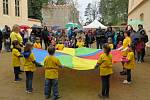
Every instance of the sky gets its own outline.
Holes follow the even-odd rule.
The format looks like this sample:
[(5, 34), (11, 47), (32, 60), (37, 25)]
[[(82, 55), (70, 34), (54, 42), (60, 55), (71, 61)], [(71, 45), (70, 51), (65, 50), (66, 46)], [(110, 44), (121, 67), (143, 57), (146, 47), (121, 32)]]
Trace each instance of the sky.
[[(78, 1), (78, 7), (77, 7), (80, 13), (80, 15), (81, 19), (85, 20), (84, 16), (85, 8), (87, 7), (88, 3), (95, 3), (97, 1), (101, 1), (99, 0), (77, 0)], [(75, 1), (77, 1), (75, 0), (73, 0)]]

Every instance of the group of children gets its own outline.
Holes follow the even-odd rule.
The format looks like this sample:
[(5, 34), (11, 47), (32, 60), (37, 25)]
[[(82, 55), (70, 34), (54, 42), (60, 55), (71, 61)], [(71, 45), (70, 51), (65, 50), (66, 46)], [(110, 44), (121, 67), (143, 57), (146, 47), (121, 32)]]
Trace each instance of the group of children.
[[(32, 52), (33, 44), (28, 42), (25, 45), (24, 50), (25, 51), (21, 52), (21, 48), (19, 42), (16, 40), (12, 42), (13, 47), (12, 50), (12, 65), (14, 68), (14, 74), (15, 78), (14, 81), (17, 82), (22, 80), (19, 76), (23, 71), (20, 70), (21, 62), (21, 58), (23, 58), (23, 65), (24, 71), (26, 75), (26, 92), (28, 93), (32, 93), (33, 89), (32, 86), (33, 74), (36, 69), (36, 66), (41, 66), (38, 62), (37, 64), (34, 54)], [(59, 98), (58, 89), (58, 69), (62, 67), (61, 63), (60, 62), (54, 55), (55, 51), (55, 47), (51, 46), (48, 49), (49, 56), (45, 57), (44, 61), (45, 75), (45, 95), (47, 99), (50, 97), (51, 89), (53, 89), (53, 100), (55, 100)]]
[[(26, 43), (24, 48), (24, 52), (21, 52), (21, 48), (18, 41), (16, 40), (12, 42), (13, 47), (12, 52), (12, 63), (14, 68), (15, 82), (17, 82), (21, 80), (21, 79), (19, 76), (19, 75), (22, 71), (20, 69), (21, 64), (21, 60), (19, 59), (23, 58), (24, 64), (23, 63), (24, 69), (24, 71), (26, 75), (26, 92), (28, 93), (32, 93), (33, 89), (32, 86), (33, 74), (36, 69), (36, 66), (39, 66), (40, 64), (36, 62), (36, 60), (34, 55), (32, 52), (32, 48), (34, 47), (41, 48), (39, 38), (37, 38), (36, 43), (35, 41), (34, 45), (31, 43)], [(58, 83), (58, 73), (59, 75), (58, 69), (63, 67), (60, 62), (59, 59), (54, 56), (55, 52), (56, 49), (61, 50), (63, 49), (64, 45), (60, 40), (60, 43), (55, 46), (51, 45), (48, 47), (48, 51), (49, 55), (46, 56), (44, 60), (45, 78), (45, 98), (48, 99), (51, 97), (51, 91), (53, 91), (52, 100), (55, 100), (59, 98)], [(109, 98), (109, 86), (110, 82), (109, 81), (110, 77), (113, 72), (112, 67), (112, 56), (110, 53), (112, 48), (111, 47), (108, 43), (104, 45), (103, 48), (104, 53), (101, 55), (100, 56), (96, 65), (95, 68), (99, 68), (100, 70), (100, 74), (102, 81), (102, 94), (100, 95), (98, 95), (102, 98)], [(126, 69), (127, 73), (127, 78), (126, 83), (131, 83), (131, 71), (135, 66), (135, 61), (134, 57), (133, 46), (128, 46), (128, 52), (127, 57), (122, 60), (124, 63), (124, 68)], [(82, 42), (82, 38), (79, 38), (77, 44), (78, 47), (80, 47), (84, 46), (84, 42)]]
[[(72, 40), (69, 41), (66, 37), (66, 39), (62, 39), (56, 40), (56, 38), (52, 38), (51, 41), (51, 45), (53, 45), (56, 49), (57, 50), (63, 50), (64, 47), (71, 48), (80, 48), (85, 46), (83, 45), (85, 45), (83, 40), (82, 37), (80, 37), (76, 40), (78, 41), (72, 39)], [(41, 41), (39, 37), (36, 37), (36, 40), (33, 46), (33, 47), (38, 49), (42, 49)]]

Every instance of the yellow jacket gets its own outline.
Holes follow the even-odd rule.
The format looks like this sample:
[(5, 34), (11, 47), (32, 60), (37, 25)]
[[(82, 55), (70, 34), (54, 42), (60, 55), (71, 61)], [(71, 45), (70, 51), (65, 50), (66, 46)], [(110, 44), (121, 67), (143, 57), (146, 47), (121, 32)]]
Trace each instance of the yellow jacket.
[(15, 67), (20, 67), (21, 65), (20, 57), (19, 56), (21, 55), (19, 51), (17, 49), (13, 48), (12, 51), (12, 66)]
[(32, 52), (29, 57), (24, 59), (24, 71), (29, 71), (34, 72), (36, 69), (36, 67), (34, 63), (32, 63), (36, 60), (34, 54)]
[(84, 47), (84, 42), (79, 42), (79, 40), (76, 44), (77, 47), (78, 45), (78, 48)]
[(18, 40), (19, 43), (22, 44), (23, 40), (20, 34), (21, 33), (17, 33), (13, 32), (10, 34), (11, 42), (15, 41), (13, 40)]
[(111, 54), (107, 55), (104, 53), (105, 54), (101, 54), (99, 59), (98, 60), (97, 64), (98, 62), (100, 69), (100, 76), (105, 76), (109, 75), (113, 73), (112, 66), (112, 55)]
[[(123, 41), (123, 49), (127, 48), (130, 44), (131, 46), (131, 42), (132, 42), (130, 37), (126, 37)], [(122, 55), (123, 56), (127, 56), (128, 52), (127, 50), (123, 52)]]
[(126, 62), (124, 66), (126, 69), (134, 69), (135, 67), (135, 59), (134, 52), (129, 52), (127, 56), (127, 58), (129, 61), (130, 62)]
[(40, 43), (34, 43), (34, 46), (33, 47), (38, 49), (42, 49), (42, 47)]
[(64, 46), (65, 48), (64, 44), (57, 44), (55, 48), (58, 50), (63, 50)]
[(58, 72), (59, 68), (61, 65), (60, 61), (59, 60), (59, 59), (54, 56), (47, 56), (47, 58), (46, 56), (44, 60), (45, 74), (45, 78), (48, 79), (58, 79)]

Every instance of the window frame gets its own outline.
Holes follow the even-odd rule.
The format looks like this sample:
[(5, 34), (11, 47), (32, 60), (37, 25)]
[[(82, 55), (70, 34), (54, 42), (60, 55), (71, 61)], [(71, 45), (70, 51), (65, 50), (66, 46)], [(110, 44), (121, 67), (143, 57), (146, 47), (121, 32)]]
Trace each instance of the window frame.
[(15, 16), (20, 17), (20, 0), (15, 0)]
[(10, 1), (6, 0), (3, 0), (3, 14), (5, 15), (9, 15), (9, 3), (8, 2)]

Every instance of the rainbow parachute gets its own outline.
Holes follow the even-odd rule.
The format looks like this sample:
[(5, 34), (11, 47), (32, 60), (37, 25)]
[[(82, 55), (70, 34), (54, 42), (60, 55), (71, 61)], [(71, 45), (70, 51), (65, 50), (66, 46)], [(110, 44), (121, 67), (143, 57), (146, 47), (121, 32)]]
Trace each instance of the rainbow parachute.
[[(55, 56), (60, 60), (61, 64), (67, 67), (68, 68), (79, 70), (89, 70), (94, 69), (94, 65), (95, 66), (100, 55), (103, 53), (102, 50), (98, 49), (88, 48), (76, 48), (78, 49), (70, 48), (64, 48), (63, 51), (56, 51), (56, 52)], [(33, 52), (36, 58), (36, 61), (42, 64), (43, 64), (44, 57), (45, 58), (48, 54), (49, 53), (45, 50), (37, 49), (33, 49)], [(121, 52), (116, 50), (112, 50), (111, 53), (113, 56), (113, 63), (120, 62), (122, 57), (121, 54)]]

